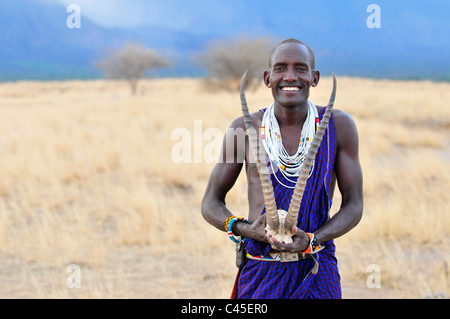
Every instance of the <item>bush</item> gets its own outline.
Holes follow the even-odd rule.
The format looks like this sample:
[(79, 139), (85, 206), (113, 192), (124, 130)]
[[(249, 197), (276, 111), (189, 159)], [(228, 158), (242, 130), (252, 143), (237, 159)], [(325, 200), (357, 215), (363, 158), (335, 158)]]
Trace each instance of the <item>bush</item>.
[(166, 67), (170, 67), (171, 65), (169, 61), (163, 58), (159, 57), (156, 51), (139, 45), (131, 44), (127, 44), (122, 48), (112, 52), (102, 60), (95, 64), (104, 72), (105, 77), (115, 79), (125, 79), (129, 84), (134, 95), (136, 93), (138, 81), (144, 76), (144, 72), (155, 68)]
[(208, 70), (210, 74), (208, 81), (208, 85), (234, 90), (239, 88), (240, 80), (244, 72), (248, 69), (247, 82), (247, 88), (255, 88), (260, 84), (263, 77), (263, 73), (268, 67), (269, 55), (270, 51), (274, 45), (274, 41), (266, 37), (256, 39), (240, 38), (214, 41), (208, 45), (205, 53), (196, 56), (196, 61)]

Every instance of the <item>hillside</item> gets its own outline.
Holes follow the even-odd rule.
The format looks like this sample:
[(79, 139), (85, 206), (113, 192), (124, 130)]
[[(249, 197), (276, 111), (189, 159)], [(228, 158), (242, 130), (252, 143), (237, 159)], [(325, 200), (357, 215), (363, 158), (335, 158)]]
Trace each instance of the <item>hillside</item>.
[[(191, 1), (171, 0), (160, 2), (130, 1), (129, 10), (120, 11), (120, 1), (111, 1), (108, 7), (100, 7), (104, 15), (95, 15), (92, 5), (88, 6), (82, 1), (69, 1), (82, 6), (82, 28), (69, 30), (66, 25), (67, 14), (65, 0), (2, 0), (0, 4), (0, 46), (0, 80), (94, 78), (101, 75), (91, 62), (99, 59), (109, 48), (119, 47), (126, 42), (138, 42), (162, 51), (174, 61), (174, 67), (159, 74), (169, 76), (196, 76), (205, 74), (205, 70), (201, 70), (190, 62), (193, 55), (203, 50), (209, 41), (215, 38), (231, 37), (242, 34), (253, 36), (271, 36), (278, 39), (296, 37), (308, 43), (316, 52), (318, 68), (326, 75), (333, 71), (340, 75), (409, 79), (427, 78), (437, 80), (450, 80), (450, 69), (448, 61), (450, 45), (446, 38), (450, 30), (446, 14), (450, 8), (450, 2), (444, 0), (424, 1), (376, 1), (381, 9), (381, 29), (371, 29), (366, 26), (366, 18), (371, 14), (365, 11), (370, 2), (354, 0), (345, 1), (345, 6), (329, 0), (311, 2), (307, 1), (281, 0), (274, 5), (267, 1), (210, 1), (206, 7), (200, 0)], [(126, 27), (126, 21), (137, 22)]]

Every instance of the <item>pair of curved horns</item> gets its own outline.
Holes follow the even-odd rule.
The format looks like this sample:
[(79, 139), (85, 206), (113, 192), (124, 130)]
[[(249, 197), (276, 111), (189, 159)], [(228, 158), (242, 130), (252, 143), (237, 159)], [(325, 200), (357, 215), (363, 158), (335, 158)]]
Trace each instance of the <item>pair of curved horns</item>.
[[(269, 170), (265, 162), (260, 161), (265, 158), (264, 148), (259, 146), (257, 134), (251, 119), (246, 100), (245, 93), (245, 83), (247, 74), (247, 70), (241, 79), (240, 94), (243, 116), (249, 140), (251, 150), (256, 160), (257, 167), (261, 182), (266, 212), (266, 223), (269, 228), (275, 230), (279, 229), (280, 223), (277, 209), (276, 202)], [(336, 79), (334, 73), (332, 74), (333, 82), (333, 89), (327, 106), (321, 122), (308, 150), (307, 154), (302, 166), (292, 197), (285, 221), (284, 229), (290, 229), (297, 224), (298, 215), (303, 195), (310, 172), (322, 140), (330, 118), (336, 94)]]

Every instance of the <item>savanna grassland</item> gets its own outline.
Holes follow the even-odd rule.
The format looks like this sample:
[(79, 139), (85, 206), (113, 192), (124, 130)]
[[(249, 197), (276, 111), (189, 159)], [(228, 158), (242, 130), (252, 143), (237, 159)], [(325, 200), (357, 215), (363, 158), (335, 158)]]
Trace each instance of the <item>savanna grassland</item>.
[[(204, 156), (194, 164), (194, 154), (218, 156), (219, 135), (201, 136), (209, 129), (223, 133), (234, 118), (240, 115), (239, 93), (212, 90), (199, 79), (155, 79), (142, 82), (135, 96), (124, 83), (111, 81), (22, 82), (0, 84), (0, 298), (229, 298), (236, 271), (234, 264), (234, 246), (227, 236), (205, 222), (200, 213), (200, 204), (213, 163)], [(359, 130), (360, 154), (364, 177), (364, 217), (356, 228), (336, 241), (344, 298), (448, 298), (450, 293), (450, 213), (450, 106), (450, 84), (424, 81), (405, 82), (338, 77), (338, 89), (335, 107), (352, 114)], [(191, 134), (191, 163), (176, 163), (173, 159), (173, 148), (179, 141), (173, 134), (178, 128)], [(235, 215), (247, 215), (245, 178), (241, 177), (226, 200)], [(247, 93), (250, 109), (254, 111), (271, 103), (270, 91), (261, 87)], [(323, 78), (317, 88), (313, 89), (311, 99), (319, 105), (327, 103), (331, 86), (331, 78)], [(80, 288), (73, 288), (71, 265), (79, 267)], [(339, 210), (340, 198), (336, 191), (332, 214)]]

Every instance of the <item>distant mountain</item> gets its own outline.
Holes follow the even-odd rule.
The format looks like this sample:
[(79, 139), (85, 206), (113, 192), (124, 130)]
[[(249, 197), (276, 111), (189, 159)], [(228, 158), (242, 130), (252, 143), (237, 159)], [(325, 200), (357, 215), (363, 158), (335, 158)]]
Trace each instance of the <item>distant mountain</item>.
[[(35, 79), (49, 80), (54, 79), (93, 78), (101, 76), (100, 71), (94, 67), (93, 62), (98, 61), (110, 48), (117, 48), (128, 42), (140, 43), (156, 49), (162, 50), (165, 55), (171, 55), (175, 62), (179, 61), (181, 52), (188, 54), (203, 46), (211, 38), (155, 26), (147, 26), (134, 30), (104, 28), (82, 16), (81, 28), (67, 28), (66, 20), (70, 13), (66, 13), (66, 7), (61, 5), (42, 1), (18, 0), (1, 0), (0, 5), (0, 67), (0, 80)], [(194, 72), (188, 68), (180, 67), (169, 71), (171, 75), (185, 75)]]
[(107, 28), (83, 15), (81, 29), (70, 29), (65, 25), (68, 14), (64, 5), (44, 0), (1, 0), (0, 8), (0, 80), (94, 78), (102, 75), (91, 63), (99, 58), (110, 48), (118, 48), (126, 42), (138, 42), (161, 51), (173, 60), (175, 66), (169, 70), (161, 70), (159, 75), (172, 76), (201, 76), (207, 72), (190, 63), (192, 55), (201, 52), (212, 39), (219, 37), (231, 37), (241, 34), (256, 36), (271, 36), (279, 39), (295, 37), (309, 44), (316, 54), (317, 67), (325, 74), (333, 72), (342, 75), (395, 78), (428, 78), (436, 80), (450, 80), (450, 44), (447, 39), (450, 29), (450, 24), (446, 16), (450, 8), (450, 0), (374, 1), (381, 7), (381, 29), (369, 29), (365, 21), (370, 14), (365, 10), (372, 1), (356, 0), (337, 1), (331, 0), (280, 0), (275, 2), (260, 0), (229, 0), (225, 1), (175, 0), (145, 2), (149, 12), (160, 12), (151, 17), (152, 23), (130, 28)]

